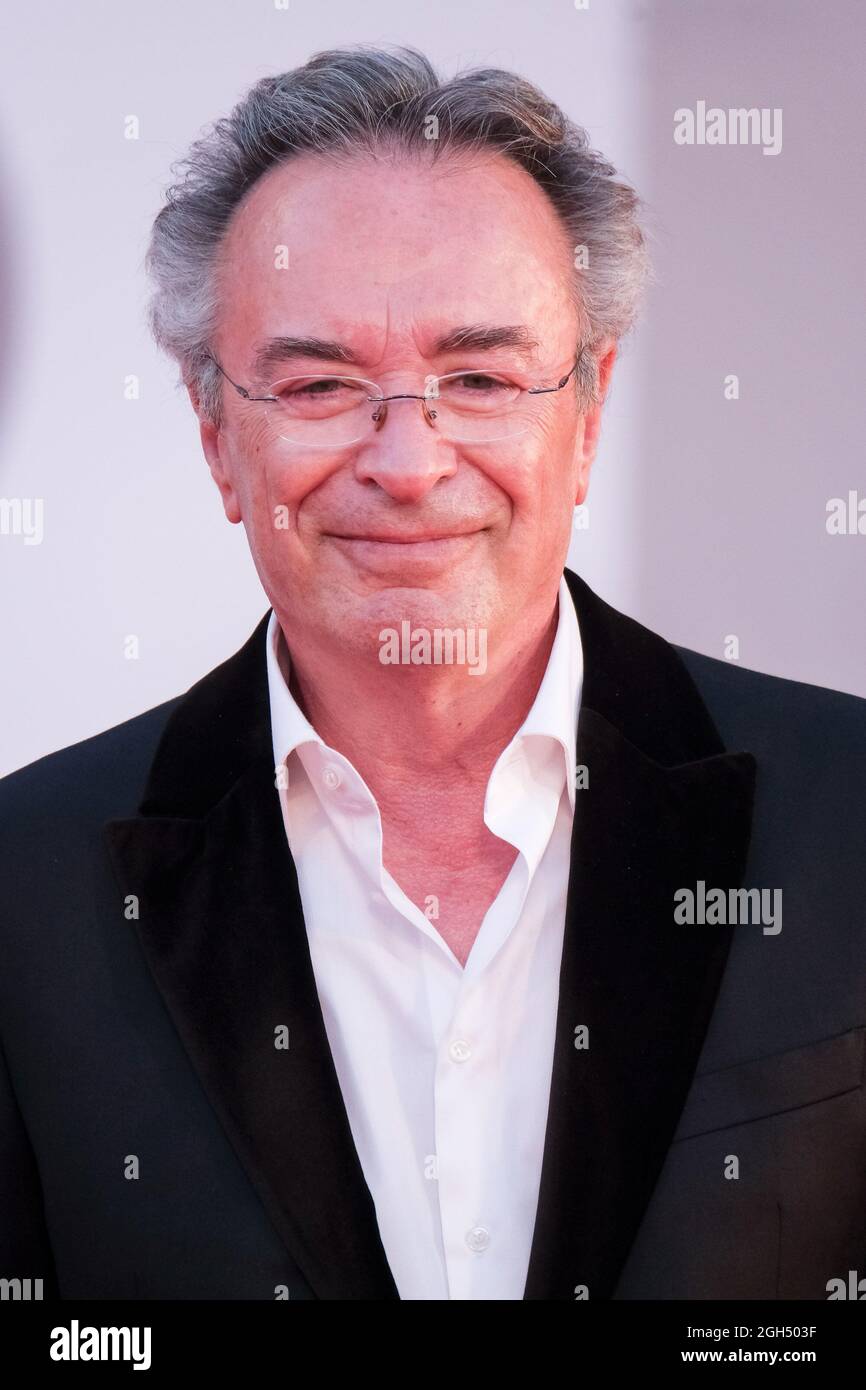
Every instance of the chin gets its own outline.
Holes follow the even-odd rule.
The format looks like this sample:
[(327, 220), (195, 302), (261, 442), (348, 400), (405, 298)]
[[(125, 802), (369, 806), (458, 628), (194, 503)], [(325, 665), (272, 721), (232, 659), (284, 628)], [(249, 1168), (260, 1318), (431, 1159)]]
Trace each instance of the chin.
[(406, 619), (414, 626), (449, 628), (472, 626), (489, 626), (493, 607), (482, 593), (472, 587), (438, 588), (402, 586), (395, 585), (381, 588), (378, 592), (359, 602), (356, 615), (359, 628), (364, 628), (377, 636), (383, 626), (398, 626)]

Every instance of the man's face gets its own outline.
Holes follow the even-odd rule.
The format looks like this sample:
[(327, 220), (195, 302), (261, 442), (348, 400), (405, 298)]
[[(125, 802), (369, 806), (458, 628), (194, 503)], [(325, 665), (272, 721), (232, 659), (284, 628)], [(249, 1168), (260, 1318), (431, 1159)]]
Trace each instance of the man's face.
[[(351, 375), (374, 381), (384, 394), (423, 393), (426, 377), (467, 369), (504, 374), (522, 386), (552, 385), (573, 366), (580, 325), (567, 291), (573, 254), (556, 214), (532, 178), (503, 156), (449, 159), (434, 167), (402, 159), (329, 161), (306, 155), (266, 174), (237, 211), (223, 245), (219, 271), (224, 310), (213, 350), (228, 376), (260, 395), (278, 379), (305, 373)], [(364, 441), (339, 448), (297, 446), (280, 438), (272, 405), (245, 401), (225, 382), (223, 426), (202, 425), (202, 441), (230, 521), (243, 521), (261, 580), (288, 636), (377, 653), (379, 630), (408, 618), (415, 626), (486, 626), (490, 643), (551, 611), (566, 555), (574, 505), (584, 497), (598, 429), (599, 409), (580, 415), (572, 378), (562, 391), (536, 398), (533, 426), (516, 437), (495, 442), (452, 442), (426, 422), (420, 401), (391, 401), (384, 426)], [(355, 362), (297, 357), (278, 362), (264, 376), (255, 370), (255, 352), (266, 340), (277, 336), (310, 337), (343, 343)], [(436, 351), (435, 341), (463, 326), (518, 327), (537, 345), (527, 357), (511, 346)], [(611, 349), (602, 364), (603, 385), (614, 358)]]

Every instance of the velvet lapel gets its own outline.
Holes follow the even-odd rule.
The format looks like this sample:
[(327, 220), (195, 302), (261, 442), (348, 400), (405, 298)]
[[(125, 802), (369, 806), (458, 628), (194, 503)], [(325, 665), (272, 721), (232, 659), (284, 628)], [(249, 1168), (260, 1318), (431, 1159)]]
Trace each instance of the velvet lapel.
[[(585, 659), (584, 683), (578, 727), (577, 762), (588, 768), (588, 787), (577, 792), (551, 1092), (537, 1217), (524, 1299), (575, 1299), (580, 1285), (591, 1300), (611, 1298), (671, 1142), (696, 1067), (733, 935), (730, 927), (677, 925), (673, 918), (675, 890), (698, 884), (725, 889), (741, 885), (749, 840), (755, 764), (750, 753), (726, 753), (688, 673), (670, 645), (601, 602), (576, 575), (565, 573), (577, 607)], [(575, 1029), (587, 1025), (589, 1048), (575, 1047)]]
[[(242, 650), (192, 688), (172, 713), (157, 750), (138, 818), (108, 822), (105, 832), (122, 895), (136, 894), (141, 908), (136, 926), (147, 961), (192, 1064), (235, 1151), (288, 1250), (316, 1297), (327, 1299), (391, 1299), (399, 1297), (379, 1237), (374, 1208), (355, 1149), (318, 1002), (294, 865), (288, 850), (275, 784), (265, 664), (266, 617)], [(276, 1029), (288, 1028), (288, 1049), (275, 1047)]]

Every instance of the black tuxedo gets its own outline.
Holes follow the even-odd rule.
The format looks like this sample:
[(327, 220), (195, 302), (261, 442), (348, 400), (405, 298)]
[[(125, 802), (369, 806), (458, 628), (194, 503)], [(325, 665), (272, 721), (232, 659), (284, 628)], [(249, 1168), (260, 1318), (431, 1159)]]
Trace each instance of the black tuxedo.
[[(586, 661), (576, 753), (590, 780), (577, 794), (552, 1083), (538, 1212), (524, 1298), (572, 1300), (582, 1284), (591, 1299), (826, 1298), (827, 1280), (866, 1270), (866, 924), (865, 703), (851, 696), (763, 676), (674, 647), (605, 604), (570, 573)], [(273, 1299), (280, 1285), (294, 1298), (391, 1299), (398, 1297), (350, 1131), (318, 1003), (297, 884), (275, 788), (262, 621), (244, 647), (180, 698), (23, 769), (0, 783), (2, 918), (0, 993), (0, 1278), (40, 1278), (63, 1298)], [(783, 889), (783, 929), (675, 923), (674, 893), (697, 885)], [(279, 1025), (289, 1026), (289, 1050), (273, 1046)], [(589, 1048), (574, 1047), (578, 1026), (589, 1026)]]

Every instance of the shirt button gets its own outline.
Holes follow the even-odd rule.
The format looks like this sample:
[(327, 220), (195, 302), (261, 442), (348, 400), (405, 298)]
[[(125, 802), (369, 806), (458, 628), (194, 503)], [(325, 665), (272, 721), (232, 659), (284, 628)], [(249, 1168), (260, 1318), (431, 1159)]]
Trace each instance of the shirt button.
[(465, 1240), (467, 1245), (472, 1252), (480, 1253), (486, 1250), (490, 1243), (490, 1235), (488, 1230), (481, 1226), (477, 1226), (470, 1229), (465, 1236)]
[(463, 1039), (454, 1039), (449, 1046), (449, 1055), (452, 1061), (460, 1063), (467, 1061), (472, 1056), (472, 1050), (470, 1045)]
[(324, 769), (322, 775), (322, 779), (326, 787), (330, 790), (334, 790), (340, 786), (342, 781), (342, 776), (339, 768), (332, 764), (328, 764)]

